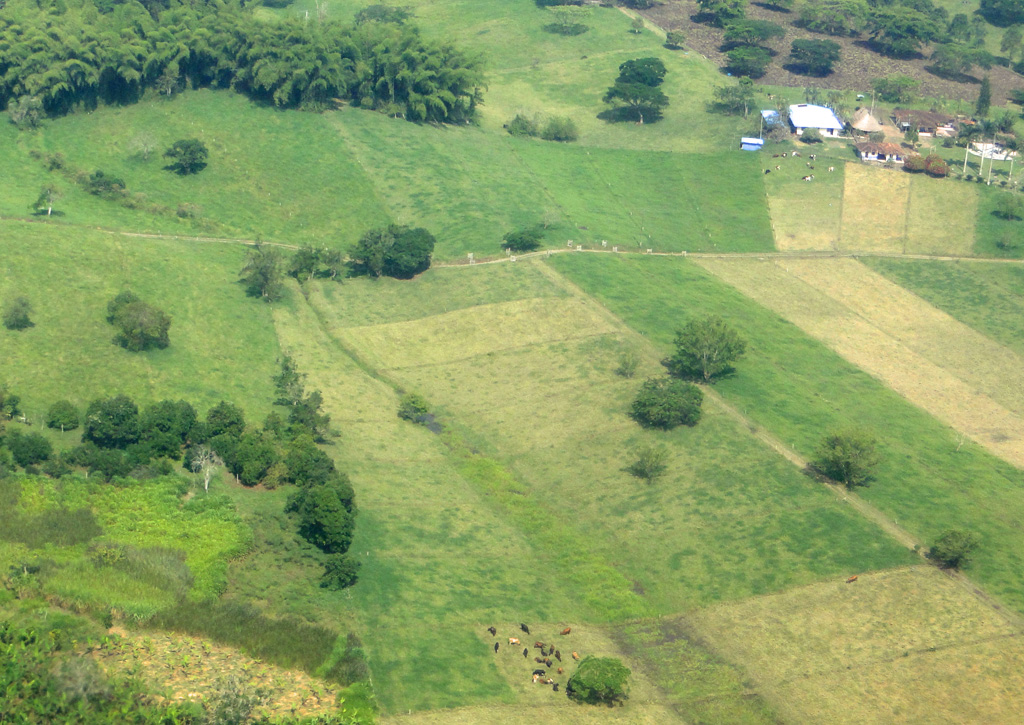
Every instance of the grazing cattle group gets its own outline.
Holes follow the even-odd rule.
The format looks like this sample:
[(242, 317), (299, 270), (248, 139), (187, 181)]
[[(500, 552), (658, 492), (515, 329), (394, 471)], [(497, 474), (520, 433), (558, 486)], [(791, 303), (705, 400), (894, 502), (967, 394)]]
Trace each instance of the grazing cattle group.
[[(772, 158), (800, 157), (800, 152), (796, 151), (787, 153), (773, 154)], [(816, 154), (811, 154), (807, 157), (811, 160), (805, 163), (807, 168), (813, 171), (815, 167), (811, 162), (816, 159)], [(801, 176), (802, 181), (814, 181), (814, 174)], [(763, 170), (764, 175), (772, 173), (772, 169), (768, 168)], [(781, 171), (781, 165), (774, 165), (774, 171)], [(827, 172), (835, 172), (835, 167), (830, 165)]]
[[(546, 674), (556, 666), (552, 656), (558, 663), (562, 662), (561, 652), (553, 645), (549, 645), (542, 641), (534, 641), (533, 649), (540, 649), (540, 656), (533, 657), (533, 662), (542, 666), (532, 670), (532, 679), (534, 684), (551, 685), (553, 692), (559, 692), (559, 683)], [(508, 645), (521, 645), (520, 641), (517, 637), (507, 636)], [(497, 637), (497, 627), (490, 626), (485, 629), (493, 637)], [(572, 631), (572, 627), (566, 627), (558, 633), (562, 636), (569, 636)], [(527, 624), (521, 622), (519, 626), (523, 633), (530, 634), (530, 629)], [(530, 649), (523, 646), (522, 653), (525, 660), (529, 662)], [(496, 641), (493, 644), (494, 653), (499, 653), (500, 643)], [(564, 675), (564, 667), (557, 666), (557, 674)], [(574, 660), (580, 660), (580, 655), (575, 650), (572, 654)]]

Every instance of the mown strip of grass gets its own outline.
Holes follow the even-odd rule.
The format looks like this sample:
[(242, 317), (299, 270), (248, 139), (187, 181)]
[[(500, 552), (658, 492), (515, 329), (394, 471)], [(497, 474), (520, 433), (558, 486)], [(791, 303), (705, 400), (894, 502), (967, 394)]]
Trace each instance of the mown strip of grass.
[(811, 455), (826, 430), (851, 423), (867, 427), (879, 437), (882, 460), (874, 483), (860, 493), (927, 543), (948, 527), (968, 528), (984, 540), (969, 573), (1010, 605), (1024, 612), (1024, 581), (1020, 578), (1024, 533), (1018, 522), (1024, 514), (1024, 494), (1018, 484), (1019, 472), (970, 443), (959, 441), (953, 432), (811, 338), (700, 269), (684, 260), (594, 255), (564, 255), (549, 262), (668, 352), (675, 331), (688, 319), (709, 314), (721, 315), (747, 339), (750, 347), (735, 376), (720, 382), (716, 388), (751, 418), (807, 457)]
[(984, 262), (951, 262), (890, 259), (884, 258), (863, 258), (862, 262), (899, 285), (911, 291), (958, 320), (1024, 356), (1024, 266), (1013, 264), (996, 264)]

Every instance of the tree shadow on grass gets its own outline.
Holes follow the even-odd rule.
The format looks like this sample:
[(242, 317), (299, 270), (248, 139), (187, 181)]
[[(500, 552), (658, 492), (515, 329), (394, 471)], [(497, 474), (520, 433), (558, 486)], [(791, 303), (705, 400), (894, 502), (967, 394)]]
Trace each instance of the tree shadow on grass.
[(643, 109), (641, 119), (641, 111), (633, 107), (624, 106), (607, 109), (596, 115), (598, 119), (611, 123), (621, 123), (630, 122), (647, 124), (654, 123), (662, 119), (663, 115), (659, 110), (648, 108)]
[(924, 70), (930, 74), (942, 79), (960, 83), (980, 85), (981, 80), (974, 76), (967, 73), (963, 73), (955, 72), (951, 73), (942, 71), (934, 65), (925, 65)]

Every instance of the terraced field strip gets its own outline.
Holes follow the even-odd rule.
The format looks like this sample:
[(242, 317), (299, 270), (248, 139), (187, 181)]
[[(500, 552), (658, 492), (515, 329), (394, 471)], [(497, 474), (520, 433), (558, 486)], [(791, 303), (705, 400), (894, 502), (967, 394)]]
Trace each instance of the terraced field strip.
[(840, 249), (870, 252), (904, 252), (907, 229), (907, 211), (910, 194), (911, 176), (906, 173), (874, 168), (859, 164), (847, 164), (842, 206)]
[(786, 721), (818, 723), (827, 711), (829, 723), (956, 722), (987, 723), (1014, 722), (1024, 706), (1024, 644), (1019, 627), (1010, 623), (944, 573), (930, 566), (860, 575), (852, 584), (839, 580), (711, 608), (686, 618), (723, 656), (745, 663), (751, 676), (770, 693), (769, 699)]
[(1021, 396), (1021, 362), (1018, 356), (951, 318), (852, 259), (767, 261), (702, 259), (698, 263), (755, 300), (783, 316), (920, 407), (1014, 465), (1024, 468), (1024, 416), (1024, 400)]

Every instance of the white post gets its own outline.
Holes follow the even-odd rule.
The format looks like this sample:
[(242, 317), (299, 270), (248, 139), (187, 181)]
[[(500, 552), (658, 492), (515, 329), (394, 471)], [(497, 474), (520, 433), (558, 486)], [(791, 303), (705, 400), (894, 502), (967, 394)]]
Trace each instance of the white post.
[(965, 158), (963, 170), (962, 175), (964, 176), (966, 175), (966, 171), (968, 160), (970, 142), (968, 141), (967, 147), (965, 149)]

